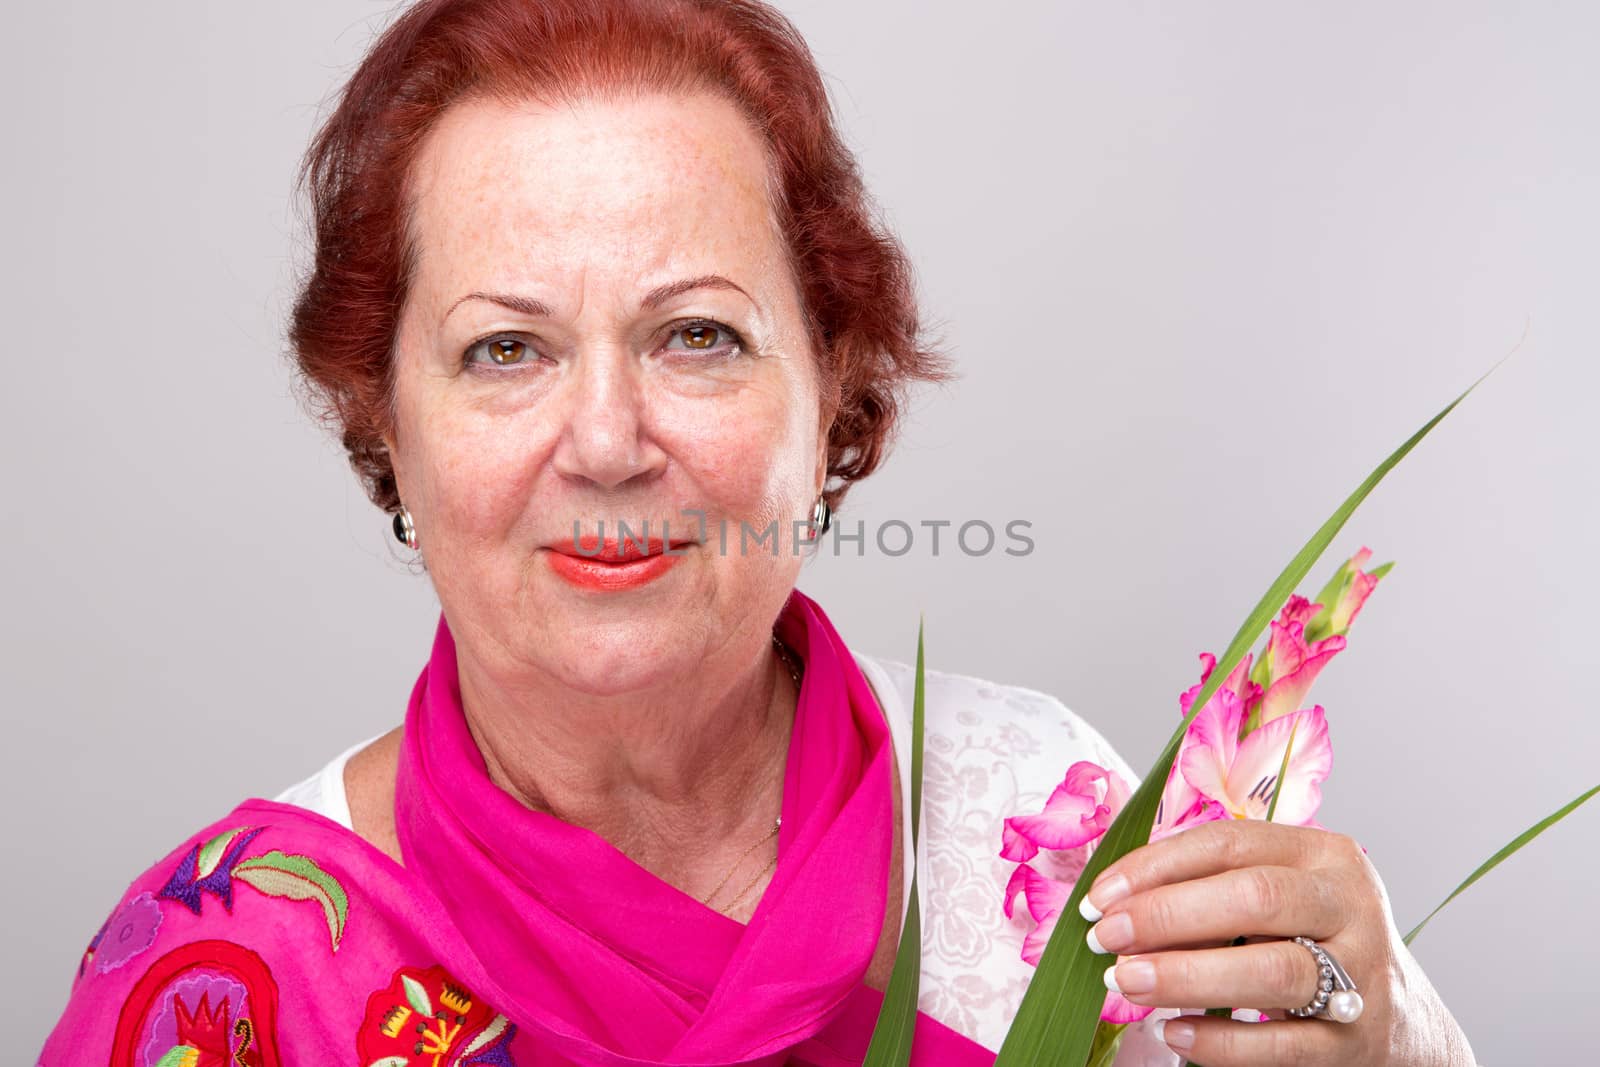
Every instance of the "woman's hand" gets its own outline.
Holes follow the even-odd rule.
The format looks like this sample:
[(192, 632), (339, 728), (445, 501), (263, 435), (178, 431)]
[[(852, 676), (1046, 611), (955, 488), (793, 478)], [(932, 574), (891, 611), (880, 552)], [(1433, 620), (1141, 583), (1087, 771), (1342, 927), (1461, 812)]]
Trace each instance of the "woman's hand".
[[(1128, 853), (1105, 869), (1087, 894), (1091, 907), (1105, 913), (1091, 930), (1091, 944), (1119, 957), (1107, 977), (1132, 1003), (1167, 1008), (1229, 1007), (1265, 1009), (1269, 1021), (1253, 1023), (1189, 1015), (1164, 1023), (1163, 1038), (1183, 1056), (1208, 1067), (1359, 1065), (1366, 1067), (1474, 1067), (1468, 1041), (1401, 940), (1382, 881), (1363, 851), (1351, 838), (1324, 830), (1249, 820), (1226, 820), (1203, 824)], [(1313, 954), (1289, 939), (1299, 934), (1317, 941), (1346, 969), (1364, 1001), (1364, 1011), (1354, 1023), (1288, 1016), (1286, 1010), (1311, 1003), (1320, 978)]]

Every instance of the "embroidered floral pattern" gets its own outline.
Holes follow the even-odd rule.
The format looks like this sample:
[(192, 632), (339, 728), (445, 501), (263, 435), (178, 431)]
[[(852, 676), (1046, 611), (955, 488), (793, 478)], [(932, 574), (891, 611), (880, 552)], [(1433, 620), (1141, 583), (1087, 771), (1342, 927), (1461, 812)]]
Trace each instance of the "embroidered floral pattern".
[(320, 867), (311, 857), (274, 850), (254, 857), (240, 859), (245, 848), (264, 828), (237, 827), (217, 834), (204, 843), (197, 842), (180, 861), (165, 885), (155, 896), (178, 901), (197, 915), (201, 914), (203, 894), (213, 895), (231, 914), (235, 879), (268, 896), (318, 902), (328, 926), (332, 950), (337, 952), (348, 916), (348, 895), (339, 880)]
[(328, 927), (332, 950), (337, 951), (348, 916), (348, 896), (339, 881), (325, 871), (311, 857), (275, 850), (241, 861), (233, 867), (233, 876), (266, 895), (294, 900), (313, 900), (321, 906)]
[(161, 898), (176, 900), (197, 915), (202, 913), (203, 894), (209, 894), (220, 900), (225, 910), (231, 913), (233, 888), (231, 877), (233, 864), (237, 862), (244, 849), (264, 828), (237, 828), (220, 833), (204, 843), (197, 842), (181, 860), (168, 881), (155, 895)]
[(74, 983), (82, 979), (89, 965), (95, 957), (98, 948), (103, 939), (106, 932), (110, 925), (111, 917), (110, 915), (91, 939), (82, 956)]
[(162, 922), (161, 908), (147, 891), (126, 902), (111, 915), (92, 941), (84, 958), (85, 966), (92, 958), (97, 973), (103, 974), (122, 966), (149, 948), (154, 941)]
[(204, 940), (182, 946), (157, 959), (135, 985), (119, 1015), (111, 1062), (112, 1067), (281, 1067), (276, 1034), (277, 986), (264, 962), (253, 951), (228, 941)]
[(370, 996), (357, 1038), (358, 1063), (364, 1067), (516, 1067), (508, 1050), (517, 1028), (460, 984), (440, 965), (424, 969), (404, 967), (397, 971), (388, 987)]

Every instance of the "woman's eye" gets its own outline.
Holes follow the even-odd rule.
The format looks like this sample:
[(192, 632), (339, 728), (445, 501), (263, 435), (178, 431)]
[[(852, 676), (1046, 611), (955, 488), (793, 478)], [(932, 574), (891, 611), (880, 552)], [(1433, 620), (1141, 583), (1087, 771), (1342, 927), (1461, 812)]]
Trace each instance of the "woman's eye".
[[(676, 326), (668, 338), (667, 349), (671, 351), (729, 356), (744, 350), (744, 339), (730, 327), (708, 320), (696, 320)], [(467, 364), (510, 366), (533, 362), (538, 355), (528, 342), (516, 336), (496, 335), (475, 342), (466, 349), (464, 360)]]
[[(721, 324), (709, 321), (694, 321), (677, 326), (669, 338), (668, 348), (675, 351), (706, 352), (722, 349), (729, 346), (743, 349), (743, 340), (737, 332)], [(673, 342), (681, 342), (681, 347), (674, 347)]]
[(488, 363), (504, 366), (521, 363), (531, 352), (531, 348), (526, 342), (514, 337), (500, 336), (488, 338), (473, 344), (467, 351), (467, 362)]

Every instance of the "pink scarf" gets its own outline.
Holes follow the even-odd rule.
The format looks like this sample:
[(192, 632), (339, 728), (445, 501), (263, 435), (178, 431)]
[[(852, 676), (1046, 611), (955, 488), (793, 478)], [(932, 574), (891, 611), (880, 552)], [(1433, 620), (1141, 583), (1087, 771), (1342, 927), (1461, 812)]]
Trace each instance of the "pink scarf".
[[(893, 835), (890, 733), (865, 678), (820, 606), (795, 589), (774, 629), (806, 663), (786, 767), (776, 871), (748, 926), (732, 921), (657, 878), (589, 831), (525, 808), (491, 782), (463, 715), (452, 635), (441, 615), (431, 658), (415, 685), (407, 712), (394, 804), (404, 869), (351, 832), (305, 809), (254, 797), (190, 840), (134, 882), (84, 956), (66, 1012), (40, 1057), (43, 1067), (87, 1063), (152, 1067), (174, 1048), (194, 1048), (196, 1067), (357, 1063), (361, 1067), (495, 1067), (786, 1064), (834, 1067), (861, 1063), (882, 996), (861, 983), (883, 927)], [(993, 1053), (921, 1014), (914, 1065), (992, 1065)]]

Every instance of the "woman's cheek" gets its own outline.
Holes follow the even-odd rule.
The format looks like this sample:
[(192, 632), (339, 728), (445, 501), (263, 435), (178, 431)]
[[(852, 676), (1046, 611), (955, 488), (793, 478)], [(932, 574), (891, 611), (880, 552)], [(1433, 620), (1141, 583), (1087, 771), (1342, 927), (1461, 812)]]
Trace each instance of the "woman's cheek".
[(813, 454), (802, 430), (808, 424), (795, 417), (794, 382), (751, 381), (709, 397), (697, 398), (677, 396), (664, 399), (653, 422), (664, 449), (689, 472), (697, 488), (708, 496), (707, 505), (735, 520), (742, 518), (768, 520), (781, 517), (784, 498), (809, 483)]
[(783, 465), (774, 463), (772, 438), (754, 439), (748, 434), (749, 426), (739, 427), (737, 418), (727, 418), (724, 429), (709, 428), (681, 441), (673, 451), (688, 471), (693, 493), (702, 498), (702, 506), (713, 517), (723, 517), (732, 525), (743, 520), (757, 526), (776, 516), (778, 506), (774, 498), (780, 494), (779, 474)]
[(436, 446), (431, 467), (432, 496), (441, 518), (452, 528), (466, 535), (468, 542), (506, 535), (528, 510), (540, 463), (541, 448), (533, 435), (539, 421), (529, 415), (508, 421), (456, 415), (437, 416), (427, 431)]

